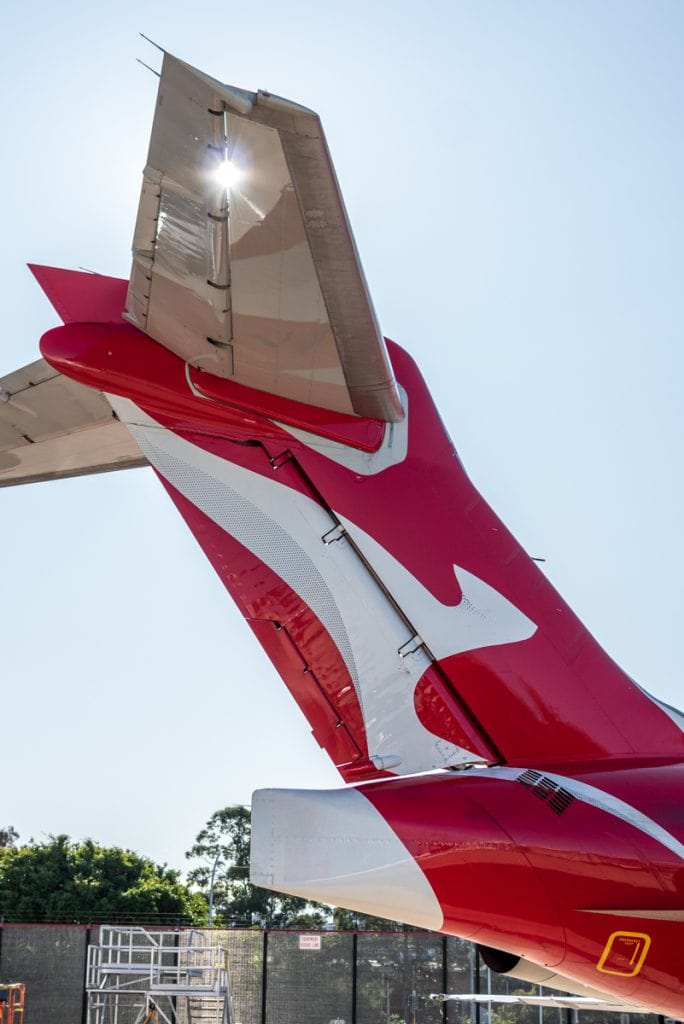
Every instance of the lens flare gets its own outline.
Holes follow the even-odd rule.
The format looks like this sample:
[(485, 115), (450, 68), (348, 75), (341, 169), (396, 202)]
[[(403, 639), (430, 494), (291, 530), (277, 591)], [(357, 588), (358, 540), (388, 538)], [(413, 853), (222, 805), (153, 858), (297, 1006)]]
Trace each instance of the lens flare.
[(218, 183), (228, 190), (234, 188), (242, 179), (244, 175), (242, 171), (230, 160), (224, 160), (219, 165), (214, 172), (213, 176)]

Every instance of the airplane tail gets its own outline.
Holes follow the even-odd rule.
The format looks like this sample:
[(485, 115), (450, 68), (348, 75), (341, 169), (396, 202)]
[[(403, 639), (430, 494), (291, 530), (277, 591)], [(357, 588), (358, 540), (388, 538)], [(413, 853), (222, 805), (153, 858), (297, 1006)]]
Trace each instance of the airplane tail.
[(77, 303), (69, 276), (37, 275), (68, 324), (46, 334), (41, 345), (46, 359), (59, 371), (100, 387), (154, 469), (311, 724), (313, 732), (348, 782), (470, 764), (516, 763), (528, 766), (592, 762), (605, 759), (681, 757), (683, 746), (680, 719), (643, 692), (615, 665), (484, 501), (466, 475), (414, 362), (396, 345), (387, 343), (404, 406), (404, 420), (393, 423), (327, 411), (240, 385), (194, 368), (131, 326), (115, 322), (113, 311), (122, 293), (112, 286), (99, 323), (72, 322), (101, 301), (102, 279), (79, 280)]

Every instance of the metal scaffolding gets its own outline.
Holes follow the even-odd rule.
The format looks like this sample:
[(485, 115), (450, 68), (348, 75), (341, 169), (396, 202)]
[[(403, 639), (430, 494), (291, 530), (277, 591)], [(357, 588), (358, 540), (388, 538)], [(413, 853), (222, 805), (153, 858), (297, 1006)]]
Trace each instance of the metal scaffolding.
[(200, 1024), (232, 1024), (233, 1017), (231, 1004), (227, 955), (225, 947), (210, 945), (201, 931), (155, 931), (137, 927), (117, 927), (104, 925), (100, 928), (98, 944), (89, 946), (86, 981), (88, 1008), (88, 1024)]

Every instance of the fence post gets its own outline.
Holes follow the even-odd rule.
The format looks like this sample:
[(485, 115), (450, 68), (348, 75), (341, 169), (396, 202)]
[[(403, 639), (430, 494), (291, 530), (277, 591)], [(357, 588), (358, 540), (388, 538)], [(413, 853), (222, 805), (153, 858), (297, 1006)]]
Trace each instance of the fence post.
[[(174, 948), (175, 952), (174, 959), (174, 964), (176, 969), (178, 979), (180, 976), (179, 968), (180, 966), (180, 931), (178, 927), (174, 931)], [(174, 1019), (176, 1019), (177, 1007), (177, 997), (174, 995), (171, 1000), (172, 1007), (173, 1009)]]
[[(442, 991), (445, 996), (448, 991), (448, 940), (446, 935), (443, 935), (442, 940)], [(445, 999), (442, 1004), (442, 1024), (448, 1024), (448, 1003)]]
[[(480, 958), (480, 956), (478, 948), (476, 944), (472, 944), (472, 949), (474, 960), (474, 991), (478, 996), (481, 992)], [(475, 1005), (475, 1024), (480, 1024), (481, 1020), (481, 1005), (478, 1000)]]
[(83, 992), (82, 1001), (81, 1024), (87, 1024), (88, 1018), (88, 994), (87, 990), (88, 972), (89, 949), (91, 942), (91, 928), (89, 925), (85, 930), (85, 947), (84, 970)]
[(356, 1024), (357, 1020), (357, 973), (358, 943), (358, 932), (354, 931), (352, 939), (352, 995), (351, 1018), (351, 1024)]
[(261, 1016), (261, 1024), (266, 1024), (267, 998), (268, 964), (268, 931), (264, 928), (263, 939), (262, 964), (262, 993)]

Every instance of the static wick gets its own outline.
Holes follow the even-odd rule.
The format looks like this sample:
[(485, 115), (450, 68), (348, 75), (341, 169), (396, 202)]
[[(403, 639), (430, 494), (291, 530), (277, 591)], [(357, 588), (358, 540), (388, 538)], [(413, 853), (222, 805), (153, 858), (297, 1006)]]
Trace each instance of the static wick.
[(531, 556), (532, 560), (536, 562), (542, 562), (542, 563), (546, 562), (546, 558), (542, 557), (539, 557)]
[(139, 35), (148, 42), (156, 48), (161, 52), (165, 54), (166, 52), (164, 48), (153, 40), (145, 35), (145, 34), (139, 31)]
[(141, 58), (136, 58), (136, 61), (144, 67), (152, 72), (155, 76), (159, 78), (161, 77), (160, 73), (140, 59)]

